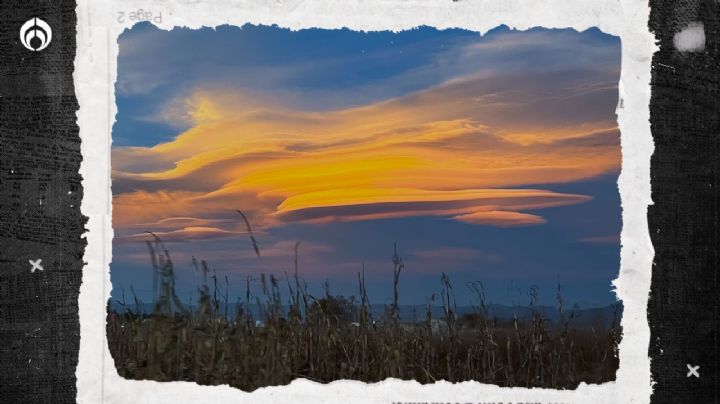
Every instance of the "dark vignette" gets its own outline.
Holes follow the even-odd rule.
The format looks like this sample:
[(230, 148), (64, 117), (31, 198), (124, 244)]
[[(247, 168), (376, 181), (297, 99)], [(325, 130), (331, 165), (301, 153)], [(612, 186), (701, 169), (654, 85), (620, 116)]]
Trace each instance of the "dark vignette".
[[(649, 228), (655, 252), (648, 316), (651, 330), (651, 341), (649, 349), (654, 386), (653, 403), (719, 403), (718, 387), (718, 278), (718, 208), (720, 150), (718, 74), (719, 70), (718, 45), (720, 2), (713, 0), (651, 0), (650, 30), (655, 34), (660, 49), (652, 59), (652, 92), (650, 108), (651, 129), (655, 144), (655, 150), (651, 163), (652, 206), (648, 210)], [(675, 50), (673, 36), (690, 22), (703, 22), (706, 36), (705, 51), (682, 53)], [(688, 365), (699, 366), (700, 378), (688, 374)]]
[[(78, 107), (72, 78), (76, 48), (76, 1), (41, 1), (29, 2), (14, 0), (1, 2), (0, 47), (0, 378), (0, 402), (45, 403), (74, 402), (76, 395), (76, 376), (80, 336), (78, 313), (78, 298), (86, 241), (81, 237), (86, 220), (79, 210), (83, 194), (78, 171), (82, 157), (76, 115)], [(31, 52), (20, 43), (19, 30), (23, 23), (34, 17), (42, 18), (52, 28), (52, 42), (40, 52)], [(42, 259), (43, 271), (31, 272), (30, 260)]]

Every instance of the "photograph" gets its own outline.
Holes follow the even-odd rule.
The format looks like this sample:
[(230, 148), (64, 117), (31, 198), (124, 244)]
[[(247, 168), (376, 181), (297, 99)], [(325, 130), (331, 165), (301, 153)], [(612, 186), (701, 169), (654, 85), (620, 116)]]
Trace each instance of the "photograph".
[(512, 29), (502, 24), (485, 33), (423, 26), (398, 32), (316, 28), (295, 30), (268, 25), (160, 29), (145, 21), (125, 30), (118, 38), (117, 80), (114, 87), (117, 112), (112, 130), (112, 251), (106, 331), (110, 354), (119, 375), (132, 380), (191, 381), (204, 385), (225, 384), (246, 391), (289, 384), (297, 378), (322, 383), (350, 380), (372, 383), (392, 378), (424, 383), (473, 381), (505, 387), (577, 388), (581, 383), (599, 384), (616, 380), (623, 308), (612, 283), (619, 273), (622, 214), (618, 184), (622, 157), (616, 112), (621, 65), (620, 38), (597, 29)]

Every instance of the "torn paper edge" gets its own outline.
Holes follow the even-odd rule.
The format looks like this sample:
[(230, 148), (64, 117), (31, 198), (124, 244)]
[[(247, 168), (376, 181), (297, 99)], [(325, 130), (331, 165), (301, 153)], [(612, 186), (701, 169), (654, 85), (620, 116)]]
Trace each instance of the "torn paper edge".
[[(77, 375), (78, 403), (180, 403), (184, 402), (243, 403), (273, 402), (314, 403), (473, 402), (605, 403), (612, 402), (649, 403), (652, 389), (648, 351), (650, 334), (646, 314), (653, 255), (647, 220), (647, 206), (651, 203), (650, 184), (650, 158), (654, 148), (649, 123), (651, 59), (656, 47), (654, 38), (648, 29), (649, 5), (631, 0), (409, 0), (401, 1), (373, 0), (279, 0), (268, 2), (237, 0), (208, 3), (195, 0), (78, 0), (77, 49), (74, 78), (80, 108), (78, 114), (83, 159), (80, 171), (83, 177), (84, 196), (81, 209), (88, 218), (87, 244), (79, 302), (81, 337)], [(105, 332), (107, 300), (111, 289), (109, 269), (112, 245), (110, 152), (112, 127), (116, 112), (113, 87), (117, 77), (118, 35), (138, 21), (119, 21), (118, 14), (134, 12), (162, 14), (161, 20), (151, 21), (160, 28), (255, 24), (272, 25), (293, 29), (312, 28), (399, 31), (425, 25), (440, 29), (460, 28), (483, 33), (501, 24), (521, 30), (539, 26), (547, 28), (573, 28), (580, 31), (593, 27), (621, 38), (622, 61), (617, 112), (622, 144), (622, 169), (618, 181), (623, 210), (621, 265), (618, 278), (614, 282), (618, 298), (623, 301), (623, 337), (619, 347), (620, 364), (616, 381), (597, 385), (582, 384), (575, 390), (505, 388), (476, 382), (420, 384), (416, 382), (391, 379), (372, 384), (355, 381), (338, 381), (325, 385), (298, 379), (289, 385), (263, 388), (250, 393), (227, 386), (200, 386), (193, 382), (163, 382), (127, 380), (118, 375), (108, 348)]]

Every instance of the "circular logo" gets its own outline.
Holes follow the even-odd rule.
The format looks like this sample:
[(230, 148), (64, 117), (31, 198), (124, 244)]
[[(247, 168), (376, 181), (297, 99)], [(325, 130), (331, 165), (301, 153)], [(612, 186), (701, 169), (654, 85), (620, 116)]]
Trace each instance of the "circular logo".
[(37, 18), (32, 18), (23, 24), (20, 30), (20, 39), (22, 44), (28, 49), (32, 51), (40, 51), (46, 48), (52, 40), (52, 31), (49, 25), (41, 19)]

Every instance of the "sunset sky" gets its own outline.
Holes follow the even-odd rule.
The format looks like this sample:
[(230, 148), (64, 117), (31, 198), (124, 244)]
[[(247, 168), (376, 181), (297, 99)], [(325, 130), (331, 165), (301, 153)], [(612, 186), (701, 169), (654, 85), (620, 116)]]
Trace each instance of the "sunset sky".
[[(233, 282), (230, 295), (238, 295), (247, 275), (292, 273), (294, 244), (299, 241), (300, 274), (317, 293), (326, 279), (336, 294), (357, 295), (357, 273), (364, 264), (371, 302), (384, 303), (391, 295), (393, 242), (407, 265), (400, 279), (400, 304), (416, 304), (440, 289), (440, 274), (445, 271), (453, 282), (459, 304), (471, 304), (466, 282), (483, 280), (491, 300), (498, 303), (527, 302), (527, 288), (537, 285), (543, 302), (553, 304), (558, 278), (566, 300), (588, 307), (614, 302), (610, 283), (619, 270), (620, 203), (616, 183), (620, 168), (620, 139), (615, 114), (620, 66), (620, 40), (597, 31), (547, 30), (514, 31), (502, 26), (482, 36), (469, 31), (422, 28), (401, 32), (364, 33), (347, 30), (292, 30), (255, 26), (163, 31), (144, 23), (121, 35), (116, 90), (118, 112), (113, 130), (113, 297), (132, 285), (140, 297), (149, 302), (153, 279), (143, 231), (152, 231), (166, 241), (177, 271), (178, 293), (187, 302), (200, 279), (191, 266), (193, 255)], [(237, 208), (247, 215), (259, 243), (261, 258), (256, 256)]]

